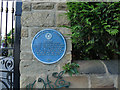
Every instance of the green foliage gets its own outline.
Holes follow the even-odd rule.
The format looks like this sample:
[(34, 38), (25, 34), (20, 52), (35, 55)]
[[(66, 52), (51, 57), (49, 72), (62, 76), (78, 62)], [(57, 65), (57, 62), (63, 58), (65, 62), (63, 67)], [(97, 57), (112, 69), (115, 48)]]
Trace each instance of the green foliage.
[[(12, 30), (10, 30), (10, 31), (7, 35), (7, 43), (8, 45), (12, 44)], [(14, 28), (13, 30), (13, 44), (14, 42)], [(3, 41), (2, 39), (2, 43), (5, 42), (5, 36)]]
[(65, 72), (66, 73), (67, 73), (71, 76), (74, 74), (78, 74), (78, 72), (77, 68), (79, 68), (79, 64), (73, 63), (69, 64), (71, 63), (67, 63), (67, 65), (66, 63), (64, 67), (63, 65), (63, 68)]
[(91, 60), (92, 59), (105, 59), (103, 60), (115, 59), (114, 55), (120, 55), (120, 2), (95, 2), (69, 2), (67, 3), (68, 11), (67, 15), (71, 23), (71, 27), (68, 27), (71, 29), (72, 33), (72, 41), (74, 45), (74, 51), (76, 51), (79, 57), (76, 59), (83, 59), (81, 60), (87, 59)]

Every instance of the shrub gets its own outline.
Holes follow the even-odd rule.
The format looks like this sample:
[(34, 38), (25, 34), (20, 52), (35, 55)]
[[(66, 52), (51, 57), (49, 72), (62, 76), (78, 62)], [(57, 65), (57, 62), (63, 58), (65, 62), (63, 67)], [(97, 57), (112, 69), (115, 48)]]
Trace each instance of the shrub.
[(116, 59), (115, 55), (116, 56), (120, 55), (120, 13), (120, 2), (112, 2), (114, 3), (108, 2), (87, 2), (68, 2), (67, 4), (68, 10), (67, 15), (71, 23), (71, 27), (68, 27), (71, 29), (72, 33), (72, 40), (74, 47), (74, 53), (78, 54), (76, 59), (83, 59), (81, 60), (88, 59), (86, 60), (95, 59), (101, 59), (103, 60)]

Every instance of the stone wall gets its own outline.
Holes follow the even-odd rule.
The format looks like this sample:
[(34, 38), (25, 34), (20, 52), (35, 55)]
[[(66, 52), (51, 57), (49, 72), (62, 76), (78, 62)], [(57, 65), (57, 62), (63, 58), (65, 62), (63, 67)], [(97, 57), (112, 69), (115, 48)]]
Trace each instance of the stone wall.
[[(62, 70), (62, 66), (66, 63), (71, 62), (72, 57), (71, 56), (72, 46), (70, 38), (71, 37), (66, 34), (71, 34), (70, 30), (66, 28), (61, 27), (61, 25), (69, 25), (69, 22), (65, 14), (67, 9), (65, 3), (61, 2), (34, 2), (32, 1), (26, 2), (24, 0), (23, 4), (22, 8), (23, 8), (22, 16), (21, 45), (21, 54), (20, 71), (21, 75), (20, 82), (20, 86), (21, 88), (25, 88), (28, 84), (32, 83), (40, 77), (44, 79), (45, 79), (47, 75), (52, 75), (52, 73), (56, 71), (59, 72)], [(111, 61), (99, 61), (101, 60), (93, 61), (95, 60), (87, 61), (82, 61), (80, 60), (76, 62), (80, 65), (80, 66), (79, 70), (80, 74), (75, 76), (70, 77), (66, 74), (64, 75), (64, 79), (71, 82), (71, 84), (70, 88), (118, 88), (119, 86), (118, 80), (120, 80), (118, 77), (119, 72), (118, 65), (119, 67), (118, 62), (117, 60)], [(36, 33), (43, 29), (45, 29), (48, 28), (55, 29), (61, 32), (64, 36), (66, 40), (67, 44), (67, 50), (65, 56), (58, 62), (54, 64), (50, 65), (46, 65), (38, 61), (33, 55), (31, 49), (31, 42)], [(41, 88), (41, 84), (37, 82), (34, 87), (35, 88)], [(104, 89), (106, 90), (110, 90), (112, 89)], [(114, 89), (111, 90), (115, 90), (116, 89)]]
[[(23, 9), (22, 14), (21, 20), (22, 24), (21, 37), (21, 52), (20, 57), (21, 61), (20, 63), (21, 83), (20, 81), (21, 86), (19, 87), (24, 88), (28, 83), (25, 82), (29, 82), (30, 84), (30, 80), (36, 79), (41, 76), (42, 78), (46, 77), (46, 75), (51, 74), (56, 71), (59, 72), (62, 70), (62, 66), (66, 64), (65, 63), (71, 62), (71, 54), (72, 46), (70, 38), (71, 37), (67, 34), (71, 34), (70, 30), (66, 28), (60, 27), (63, 25), (69, 25), (69, 21), (67, 19), (66, 14), (65, 16), (66, 11), (66, 7), (65, 3), (53, 2), (31, 2), (25, 1), (23, 2), (22, 11)], [(57, 30), (61, 32), (65, 38), (67, 43), (67, 49), (65, 54), (63, 58), (58, 62), (54, 64), (50, 65), (46, 65), (40, 62), (36, 59), (32, 53), (31, 47), (31, 43), (33, 38), (37, 32), (38, 32), (43, 29), (47, 29), (48, 28)]]

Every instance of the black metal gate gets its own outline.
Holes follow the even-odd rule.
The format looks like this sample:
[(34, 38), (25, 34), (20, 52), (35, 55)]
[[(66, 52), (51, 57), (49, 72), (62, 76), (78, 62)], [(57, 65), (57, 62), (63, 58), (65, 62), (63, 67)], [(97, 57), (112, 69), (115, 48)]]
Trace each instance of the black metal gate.
[(1, 6), (0, 5), (1, 9), (0, 24), (0, 90), (3, 89), (7, 89), (14, 90), (12, 89), (18, 90), (20, 87), (20, 74), (19, 70), (20, 54), (20, 43), (21, 27), (21, 21), (22, 5), (22, 1), (18, 0), (20, 1), (11, 0), (7, 1), (9, 0), (0, 0)]

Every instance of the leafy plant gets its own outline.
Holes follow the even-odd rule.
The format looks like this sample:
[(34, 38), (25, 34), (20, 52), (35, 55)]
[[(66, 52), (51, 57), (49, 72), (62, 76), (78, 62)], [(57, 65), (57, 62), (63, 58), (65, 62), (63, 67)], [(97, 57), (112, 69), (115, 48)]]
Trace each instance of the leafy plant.
[[(10, 31), (7, 35), (7, 43), (8, 45), (12, 44), (12, 30), (10, 30)], [(14, 42), (14, 28), (13, 30), (13, 44)], [(5, 43), (5, 36), (4, 39), (3, 38), (2, 43)]]
[[(3, 38), (2, 42), (2, 46), (5, 47), (5, 44), (8, 44), (7, 45), (8, 48), (13, 42), (14, 44), (14, 34), (13, 35), (13, 40), (12, 37), (12, 30), (10, 30), (10, 31), (7, 35), (7, 43), (6, 43), (5, 43), (5, 39), (6, 37)], [(10, 51), (6, 50), (2, 50), (2, 56), (7, 56), (5, 57), (10, 56), (12, 56), (12, 51), (8, 50)], [(14, 30), (13, 28), (13, 34), (14, 32)]]
[(77, 69), (78, 68), (80, 67), (79, 64), (73, 63), (69, 64), (71, 63), (67, 63), (67, 65), (66, 63), (64, 67), (63, 65), (63, 71), (64, 69), (65, 73), (67, 73), (71, 76), (74, 74), (78, 74), (79, 73)]
[(120, 2), (95, 2), (97, 3), (89, 2), (68, 2), (67, 4), (68, 10), (67, 15), (71, 23), (71, 26), (67, 28), (70, 28), (72, 32), (72, 42), (74, 47), (73, 50), (73, 54), (74, 58), (72, 59), (80, 59), (85, 60), (100, 59), (105, 60), (114, 59), (118, 59), (118, 57), (120, 54), (120, 12)]

